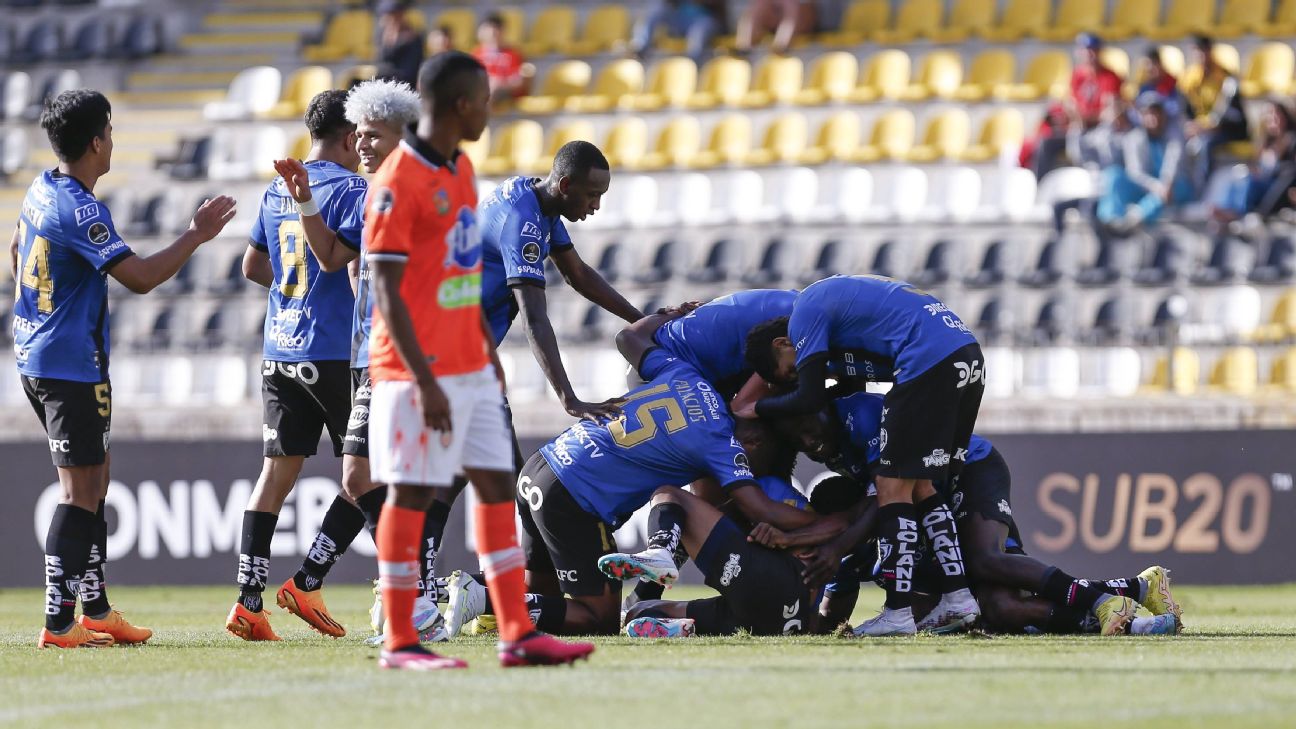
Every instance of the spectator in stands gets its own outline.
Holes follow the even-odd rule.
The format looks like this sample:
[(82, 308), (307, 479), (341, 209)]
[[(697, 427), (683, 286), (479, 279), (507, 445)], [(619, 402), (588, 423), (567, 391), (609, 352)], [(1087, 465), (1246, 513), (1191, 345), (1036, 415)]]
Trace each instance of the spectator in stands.
[(776, 53), (786, 53), (795, 37), (813, 32), (816, 20), (816, 8), (814, 0), (751, 0), (738, 21), (736, 43), (736, 49), (741, 53), (749, 53), (755, 43), (768, 34), (773, 34), (771, 49)]
[(1081, 33), (1076, 37), (1075, 52), (1075, 65), (1070, 84), (1071, 95), (1067, 102), (1069, 121), (1066, 138), (1066, 151), (1073, 165), (1101, 167), (1103, 162), (1098, 151), (1107, 144), (1108, 132), (1102, 128), (1103, 118), (1110, 118), (1110, 108), (1120, 101), (1122, 78), (1103, 64), (1099, 56), (1103, 43), (1099, 37), (1090, 33)]
[(472, 53), (487, 69), (493, 104), (506, 104), (529, 93), (529, 83), (534, 71), (517, 49), (503, 45), (504, 18), (500, 15), (492, 12), (478, 26), (478, 45)]
[(1141, 61), (1138, 75), (1139, 83), (1137, 96), (1142, 96), (1147, 93), (1155, 93), (1162, 101), (1167, 114), (1172, 124), (1180, 124), (1184, 111), (1184, 99), (1178, 88), (1178, 81), (1165, 67), (1162, 61), (1160, 48), (1156, 46), (1150, 46), (1146, 50)]
[(1193, 157), (1192, 180), (1199, 194), (1204, 192), (1212, 169), (1215, 152), (1224, 144), (1248, 140), (1248, 129), (1237, 77), (1219, 64), (1213, 56), (1213, 41), (1205, 36), (1195, 36), (1192, 43), (1193, 63), (1185, 73), (1180, 85), (1185, 97), (1191, 119), (1185, 130), (1189, 141), (1188, 151)]
[(423, 37), (408, 22), (409, 0), (381, 0), (377, 6), (380, 17), (380, 39), (378, 55), (379, 70), (377, 76), (407, 83), (412, 87), (417, 84), (418, 71), (425, 57)]
[(1183, 203), (1191, 199), (1191, 186), (1181, 173), (1185, 142), (1178, 130), (1169, 124), (1164, 102), (1155, 93), (1138, 97), (1136, 102), (1141, 124), (1124, 135), (1123, 165), (1113, 165), (1103, 170), (1100, 195), (1096, 211), (1100, 236), (1111, 234), (1125, 236), (1137, 229), (1155, 223), (1166, 207)]
[(635, 26), (632, 44), (632, 52), (641, 59), (646, 56), (659, 29), (664, 28), (670, 37), (687, 39), (686, 54), (700, 65), (704, 60), (711, 48), (713, 39), (725, 28), (727, 7), (725, 0), (659, 0), (656, 4), (641, 17)]
[(428, 57), (447, 51), (453, 50), (453, 37), (449, 26), (442, 25), (434, 27), (428, 32), (425, 44)]
[(1239, 174), (1216, 200), (1210, 200), (1211, 218), (1216, 224), (1226, 224), (1253, 212), (1265, 218), (1290, 205), (1288, 192), (1296, 181), (1296, 127), (1290, 110), (1278, 102), (1268, 102), (1260, 118), (1260, 133), (1255, 143), (1256, 153), (1248, 166), (1239, 165)]

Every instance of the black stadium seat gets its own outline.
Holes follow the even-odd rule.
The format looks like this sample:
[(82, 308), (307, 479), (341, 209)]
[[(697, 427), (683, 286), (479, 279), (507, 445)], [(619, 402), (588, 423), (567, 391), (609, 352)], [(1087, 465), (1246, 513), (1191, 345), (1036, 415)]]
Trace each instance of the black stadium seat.
[(952, 266), (950, 250), (951, 245), (949, 241), (941, 240), (933, 244), (929, 250), (923, 267), (916, 275), (911, 278), (912, 283), (921, 287), (933, 286), (943, 284), (950, 280)]
[(670, 279), (679, 268), (682, 245), (673, 240), (667, 240), (659, 245), (648, 268), (634, 276), (634, 282), (642, 284), (653, 284), (662, 283)]
[(1205, 267), (1192, 277), (1192, 283), (1200, 285), (1220, 285), (1235, 282), (1246, 276), (1253, 254), (1251, 245), (1243, 239), (1227, 235), (1216, 237), (1208, 262)]
[(808, 271), (804, 272), (800, 278), (800, 284), (806, 285), (839, 273), (844, 273), (846, 255), (841, 240), (829, 239), (824, 242), (817, 255), (813, 267)]
[(743, 275), (742, 282), (753, 287), (760, 287), (777, 286), (783, 281), (789, 268), (790, 247), (781, 239), (776, 238), (769, 241), (764, 250), (756, 268)]
[(1129, 333), (1133, 323), (1133, 318), (1130, 303), (1126, 297), (1114, 296), (1102, 302), (1096, 311), (1094, 322), (1088, 337), (1092, 343), (1102, 345), (1111, 345), (1121, 343)]
[(728, 239), (720, 239), (713, 243), (702, 268), (688, 273), (687, 278), (690, 282), (701, 283), (721, 283), (730, 279), (738, 265), (740, 252), (735, 242)]
[(1136, 284), (1148, 286), (1166, 285), (1173, 282), (1185, 273), (1189, 260), (1185, 242), (1179, 237), (1171, 235), (1163, 235), (1156, 239), (1150, 263), (1135, 273), (1133, 279)]
[(132, 60), (151, 56), (162, 52), (165, 44), (161, 21), (158, 17), (144, 16), (135, 16), (129, 23), (121, 34), (119, 44), (115, 51), (115, 55)]
[(1278, 236), (1270, 239), (1264, 261), (1254, 269), (1249, 277), (1252, 282), (1263, 284), (1286, 284), (1291, 282), (1296, 274), (1296, 245), (1290, 237), (1284, 236)]
[(975, 326), (977, 336), (983, 343), (992, 344), (1000, 340), (1006, 335), (1010, 333), (1010, 323), (1005, 313), (1002, 299), (996, 296), (988, 300), (983, 306)]
[(60, 55), (62, 59), (70, 61), (80, 61), (107, 57), (113, 48), (112, 25), (108, 19), (103, 17), (92, 17), (83, 21), (81, 26), (77, 28), (70, 43), (65, 47)]
[(977, 272), (964, 280), (964, 284), (970, 288), (989, 288), (1000, 284), (1006, 279), (1006, 265), (1004, 259), (1004, 242), (996, 239), (986, 247), (980, 266)]
[(1055, 296), (1048, 299), (1041, 307), (1029, 335), (1030, 340), (1036, 344), (1052, 344), (1058, 342), (1068, 330), (1067, 319), (1067, 306), (1061, 298)]
[(25, 35), (19, 48), (13, 59), (16, 63), (38, 63), (57, 59), (61, 53), (63, 46), (63, 27), (57, 20), (47, 19), (36, 23)]
[(894, 245), (892, 241), (885, 241), (879, 246), (875, 252), (870, 270), (872, 274), (893, 278), (897, 278), (897, 272), (895, 268), (894, 255)]
[(614, 242), (606, 245), (600, 254), (596, 269), (604, 279), (610, 283), (616, 283), (622, 275), (621, 256), (621, 247), (619, 243)]
[(1057, 282), (1061, 277), (1061, 272), (1057, 266), (1057, 254), (1058, 240), (1050, 239), (1041, 249), (1035, 269), (1023, 275), (1019, 280), (1022, 285), (1030, 287), (1048, 287)]

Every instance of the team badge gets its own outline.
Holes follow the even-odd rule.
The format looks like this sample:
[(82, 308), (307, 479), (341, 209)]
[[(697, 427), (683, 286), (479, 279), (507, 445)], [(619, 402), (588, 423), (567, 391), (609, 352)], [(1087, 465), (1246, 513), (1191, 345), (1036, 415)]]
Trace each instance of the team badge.
[(383, 214), (388, 212), (393, 208), (394, 202), (394, 195), (391, 189), (386, 187), (376, 189), (373, 196), (372, 210), (376, 213)]
[(110, 239), (111, 233), (107, 225), (102, 222), (96, 222), (87, 229), (87, 236), (91, 243), (95, 245), (102, 245)]
[(438, 190), (435, 196), (435, 204), (438, 214), (443, 215), (447, 214), (450, 209), (450, 203), (448, 193), (444, 190)]
[(541, 259), (541, 250), (539, 245), (534, 242), (529, 242), (524, 245), (521, 252), (522, 258), (528, 263), (535, 264)]

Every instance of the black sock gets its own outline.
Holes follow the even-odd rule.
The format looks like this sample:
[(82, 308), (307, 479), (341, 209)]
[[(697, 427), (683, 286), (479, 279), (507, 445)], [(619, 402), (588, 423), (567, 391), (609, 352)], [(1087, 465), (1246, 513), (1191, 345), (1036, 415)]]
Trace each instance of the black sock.
[[(435, 581), (435, 561), (441, 545), (452, 505), (438, 500), (433, 502), (426, 512), (422, 537), (422, 553), (420, 561), (420, 584), (419, 588), (424, 596), (436, 601), (441, 597)], [(486, 584), (483, 577), (481, 584)]]
[(319, 589), (331, 568), (365, 526), (365, 515), (340, 493), (334, 500), (322, 520), (319, 531), (293, 580), (298, 589), (310, 591)]
[(878, 510), (878, 543), (880, 567), (886, 583), (886, 595), (885, 606), (890, 609), (911, 608), (912, 600), (911, 593), (915, 571), (915, 562), (919, 536), (916, 510), (913, 504), (899, 502), (881, 506)]
[(1064, 606), (1075, 606), (1087, 611), (1092, 609), (1097, 603), (1106, 597), (1107, 593), (1084, 580), (1077, 579), (1055, 567), (1050, 567), (1046, 572), (1036, 593), (1057, 605)]
[(934, 494), (919, 503), (916, 508), (921, 519), (927, 541), (941, 569), (940, 588), (942, 593), (947, 594), (968, 587), (958, 534), (953, 516), (940, 494)]
[(55, 632), (63, 632), (72, 625), (82, 577), (86, 568), (92, 547), (96, 517), (94, 512), (68, 504), (58, 504), (56, 508), (47, 533), (45, 548), (45, 575), (46, 595), (45, 602), (46, 628)]
[(1071, 634), (1095, 632), (1096, 621), (1092, 618), (1088, 610), (1079, 607), (1058, 605), (1051, 610), (1043, 631), (1050, 634)]
[(563, 632), (567, 608), (567, 600), (561, 597), (528, 593), (525, 597), (530, 615), (538, 630), (551, 634), (559, 634)]
[(381, 485), (356, 498), (356, 506), (364, 516), (365, 524), (376, 544), (377, 527), (382, 508), (387, 496), (387, 489), (386, 485)]
[[(623, 604), (623, 608), (627, 609), (641, 600), (660, 600), (664, 594), (665, 586), (659, 583), (639, 580)], [(681, 568), (687, 563), (689, 556), (680, 542), (673, 552), (674, 561), (677, 568)]]
[(100, 500), (95, 517), (92, 545), (87, 565), (80, 583), (80, 596), (83, 614), (95, 618), (100, 618), (112, 609), (106, 593), (105, 565), (106, 557), (107, 526), (104, 500)]
[(1108, 580), (1087, 580), (1087, 582), (1104, 593), (1131, 598), (1137, 602), (1142, 603), (1146, 598), (1147, 583), (1139, 577), (1132, 577)]
[(269, 577), (269, 561), (272, 538), (278, 518), (277, 514), (247, 510), (244, 514), (241, 538), (237, 582), (240, 587), (239, 601), (248, 611), (259, 612), (262, 608), (262, 594), (266, 588)]
[(681, 505), (673, 502), (666, 501), (654, 505), (649, 512), (647, 523), (647, 530), (649, 537), (647, 543), (649, 549), (660, 548), (672, 553), (676, 551), (680, 543), (682, 535), (681, 523), (685, 520), (685, 510)]

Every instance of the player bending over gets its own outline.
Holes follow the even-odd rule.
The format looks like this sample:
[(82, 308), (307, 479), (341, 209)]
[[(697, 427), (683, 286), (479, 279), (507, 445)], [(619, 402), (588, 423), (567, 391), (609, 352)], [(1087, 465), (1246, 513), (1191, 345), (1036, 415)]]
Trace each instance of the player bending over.
[[(113, 146), (110, 102), (100, 93), (84, 89), (63, 92), (47, 103), (39, 120), (59, 161), (57, 167), (38, 176), (27, 191), (11, 244), (11, 263), (17, 291), (13, 314), (14, 351), (24, 390), (45, 431), (62, 490), (44, 541), (45, 625), (38, 637), (38, 647), (98, 647), (145, 642), (153, 632), (130, 624), (109, 603), (105, 574), (107, 531), (105, 500), (109, 483), (109, 445), (112, 399), (109, 371), (108, 274), (134, 293), (144, 294), (174, 276), (200, 245), (216, 237), (235, 214), (235, 200), (223, 195), (202, 203), (186, 231), (172, 244), (149, 256), (137, 256), (116, 232), (109, 210), (93, 194), (98, 181), (110, 171)], [(82, 604), (82, 616), (74, 617), (78, 597)]]

